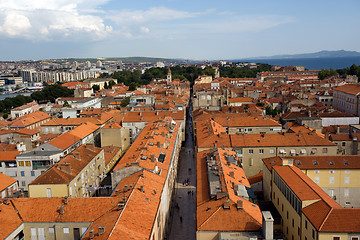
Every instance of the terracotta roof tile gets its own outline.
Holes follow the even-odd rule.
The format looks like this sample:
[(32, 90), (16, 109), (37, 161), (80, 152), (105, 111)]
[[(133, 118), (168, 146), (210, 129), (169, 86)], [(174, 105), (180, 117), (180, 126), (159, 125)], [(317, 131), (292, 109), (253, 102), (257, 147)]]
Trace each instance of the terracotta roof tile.
[(49, 144), (58, 148), (64, 150), (71, 146), (80, 140), (82, 139), (76, 136), (75, 136), (68, 132), (66, 132), (53, 139), (49, 141)]
[(0, 192), (2, 191), (8, 187), (16, 182), (17, 182), (17, 180), (4, 174), (0, 173)]

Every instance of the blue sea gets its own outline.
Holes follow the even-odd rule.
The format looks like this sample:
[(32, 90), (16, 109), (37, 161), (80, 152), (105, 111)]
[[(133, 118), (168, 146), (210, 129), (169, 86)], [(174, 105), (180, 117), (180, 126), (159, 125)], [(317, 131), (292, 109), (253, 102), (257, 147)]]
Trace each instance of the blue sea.
[(245, 62), (262, 63), (266, 63), (271, 65), (290, 66), (300, 65), (310, 70), (317, 70), (333, 68), (334, 69), (340, 69), (349, 67), (353, 64), (360, 65), (360, 57), (340, 57), (336, 58), (310, 58), (288, 59), (251, 59), (245, 60), (243, 59), (238, 61)]

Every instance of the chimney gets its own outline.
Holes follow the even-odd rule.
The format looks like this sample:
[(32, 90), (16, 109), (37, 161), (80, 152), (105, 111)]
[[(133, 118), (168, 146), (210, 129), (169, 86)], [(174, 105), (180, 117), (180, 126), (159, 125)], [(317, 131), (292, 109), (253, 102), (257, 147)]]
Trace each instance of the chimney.
[(160, 143), (161, 142), (157, 141), (157, 147), (161, 148), (160, 147)]
[(262, 226), (263, 234), (265, 240), (272, 240), (273, 238), (273, 224), (274, 220), (270, 212), (271, 211), (262, 211), (262, 218), (263, 222)]
[(229, 174), (230, 177), (235, 178), (234, 173), (233, 171), (230, 171)]
[(143, 192), (144, 192), (144, 187), (143, 189), (144, 185), (140, 185), (140, 191)]
[(3, 201), (3, 202), (5, 205), (9, 205), (9, 199), (7, 198), (6, 197)]
[(92, 239), (95, 237), (94, 231), (92, 228), (89, 232), (89, 238)]
[(68, 203), (68, 196), (65, 196), (64, 199), (64, 205), (67, 205)]
[(64, 213), (64, 205), (61, 205), (59, 209), (60, 216), (61, 215), (65, 214)]
[(243, 201), (241, 200), (237, 200), (237, 207), (238, 211), (239, 209), (243, 209)]
[(223, 208), (226, 209), (230, 209), (230, 204), (229, 200), (224, 200)]
[(336, 131), (337, 134), (340, 134), (340, 126), (337, 126)]
[(105, 233), (105, 226), (99, 226), (98, 229), (98, 234), (99, 236)]
[(128, 186), (126, 185), (124, 185), (123, 191), (126, 192), (128, 191)]
[(298, 135), (300, 137), (302, 137), (302, 134), (301, 130), (299, 130)]
[(329, 134), (330, 136), (329, 132), (325, 132), (325, 139), (329, 140)]
[(123, 196), (122, 199), (125, 204), (127, 198), (125, 197), (127, 196)]
[(150, 156), (151, 161), (154, 162), (155, 160), (155, 156), (156, 155), (152, 154)]

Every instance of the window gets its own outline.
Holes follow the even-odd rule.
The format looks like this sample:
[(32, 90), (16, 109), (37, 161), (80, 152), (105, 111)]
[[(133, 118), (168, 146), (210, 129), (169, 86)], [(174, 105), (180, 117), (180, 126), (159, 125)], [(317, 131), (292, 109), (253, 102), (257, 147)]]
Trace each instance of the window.
[(51, 188), (47, 188), (47, 197), (52, 197), (52, 193)]
[(333, 236), (333, 240), (340, 240), (340, 236)]
[(249, 149), (248, 153), (249, 151), (249, 154), (253, 154), (253, 149)]
[(25, 162), (23, 161), (19, 161), (19, 166), (23, 167), (24, 165), (25, 167)]
[(21, 181), (21, 185), (24, 186), (26, 186), (26, 181)]
[(346, 142), (342, 142), (342, 146), (346, 146)]
[(69, 234), (69, 228), (65, 227), (63, 229), (63, 233), (65, 234)]
[(264, 149), (259, 149), (259, 153), (262, 154), (264, 154)]
[(328, 148), (323, 148), (322, 151), (322, 153), (327, 153), (328, 152)]
[(312, 238), (315, 239), (315, 231), (316, 230), (312, 229)]
[(28, 167), (32, 166), (31, 165), (31, 162), (29, 161), (25, 161), (25, 165)]
[(335, 172), (335, 170), (330, 170), (329, 172), (332, 174), (336, 173)]
[(253, 166), (253, 159), (251, 157), (249, 160), (249, 166)]
[(305, 222), (305, 229), (308, 229), (308, 223), (306, 219)]
[(23, 178), (25, 175), (25, 171), (21, 171), (20, 173)]
[(272, 154), (274, 153), (274, 149), (270, 149), (269, 151), (271, 155)]
[(45, 240), (45, 233), (44, 228), (38, 228), (38, 240)]
[(345, 174), (349, 174), (350, 172), (350, 170), (345, 170)]
[(329, 184), (334, 184), (334, 177), (329, 177)]
[(289, 219), (289, 212), (287, 210), (287, 219)]
[(350, 184), (350, 177), (345, 177), (344, 180), (344, 184)]
[(320, 170), (315, 170), (314, 172), (315, 174), (319, 174), (320, 172)]
[(31, 240), (37, 240), (37, 229), (35, 228), (31, 228)]
[(294, 219), (292, 219), (292, 227), (294, 227)]
[(35, 176), (35, 171), (31, 171), (31, 176)]
[(319, 184), (320, 180), (319, 177), (314, 177), (314, 182), (317, 184)]
[(312, 148), (311, 153), (313, 154), (317, 153), (317, 148)]
[(54, 227), (50, 227), (48, 228), (49, 234), (54, 234), (55, 230), (54, 232)]
[(344, 189), (344, 196), (347, 197), (349, 196), (349, 189), (345, 188)]

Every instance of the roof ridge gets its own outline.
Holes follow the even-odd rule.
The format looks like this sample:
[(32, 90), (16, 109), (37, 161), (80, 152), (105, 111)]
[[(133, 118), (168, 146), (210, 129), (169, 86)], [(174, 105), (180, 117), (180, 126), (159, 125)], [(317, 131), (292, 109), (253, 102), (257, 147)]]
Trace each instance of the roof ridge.
[[(141, 176), (140, 174), (135, 184), (134, 183), (134, 187), (130, 194), (127, 198), (127, 200), (116, 221), (108, 237), (108, 240), (114, 231), (122, 215), (123, 214), (128, 202), (135, 190), (135, 185), (136, 187), (142, 177)], [(140, 171), (138, 172), (144, 171), (144, 169)], [(139, 173), (137, 172), (133, 174)]]
[[(333, 210), (334, 209), (330, 206), (329, 205), (330, 209), (330, 210), (325, 218), (319, 227), (319, 231), (321, 231), (321, 229), (330, 215)], [(325, 201), (324, 202), (328, 205)]]
[(208, 222), (210, 218), (218, 212), (222, 207), (222, 205), (221, 205), (216, 209), (218, 210), (215, 210), (212, 214), (211, 213), (209, 217), (207, 217), (207, 219), (202, 223), (201, 224), (198, 228), (198, 229), (202, 226), (207, 222)]

